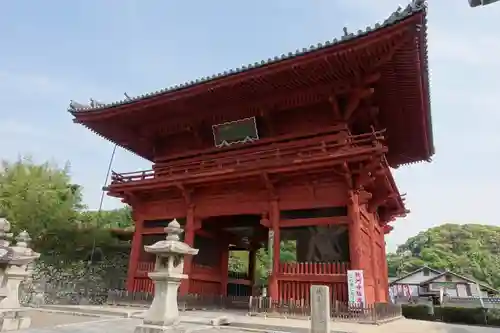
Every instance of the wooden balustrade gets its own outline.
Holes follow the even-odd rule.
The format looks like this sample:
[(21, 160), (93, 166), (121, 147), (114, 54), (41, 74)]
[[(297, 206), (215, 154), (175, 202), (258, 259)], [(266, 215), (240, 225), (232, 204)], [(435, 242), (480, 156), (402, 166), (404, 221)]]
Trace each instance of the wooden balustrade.
[(277, 276), (278, 280), (279, 300), (302, 300), (309, 301), (310, 295), (310, 287), (314, 284), (320, 284), (329, 286), (332, 299), (343, 302), (347, 301), (347, 271), (349, 268), (349, 263), (345, 262), (317, 263), (313, 262), (296, 262), (292, 263), (280, 263)]
[[(191, 281), (189, 293), (193, 293), (206, 295), (219, 294), (221, 288), (220, 284), (221, 278), (219, 268), (193, 264), (190, 276)], [(155, 263), (153, 262), (139, 262), (137, 266), (134, 282), (134, 292), (152, 292), (153, 288), (153, 281), (148, 277), (147, 273), (153, 271)], [(247, 285), (252, 285), (246, 273), (234, 272), (229, 271), (228, 274), (229, 282), (240, 283)]]
[(290, 275), (331, 275), (346, 274), (349, 267), (349, 263), (345, 262), (332, 262), (328, 263), (310, 262), (291, 262), (289, 263), (280, 263), (278, 272), (281, 274)]
[(162, 177), (175, 177), (192, 176), (237, 169), (241, 170), (259, 167), (274, 167), (299, 162), (308, 162), (340, 156), (344, 154), (354, 153), (358, 154), (370, 150), (375, 151), (382, 148), (378, 143), (383, 140), (383, 131), (356, 135), (331, 135), (322, 137), (318, 142), (318, 138), (306, 139), (264, 146), (259, 150), (244, 149), (224, 154), (205, 154), (202, 159), (175, 162), (165, 166), (159, 166), (152, 170), (138, 172), (120, 173), (112, 172), (112, 184), (119, 184), (131, 182), (149, 180)]

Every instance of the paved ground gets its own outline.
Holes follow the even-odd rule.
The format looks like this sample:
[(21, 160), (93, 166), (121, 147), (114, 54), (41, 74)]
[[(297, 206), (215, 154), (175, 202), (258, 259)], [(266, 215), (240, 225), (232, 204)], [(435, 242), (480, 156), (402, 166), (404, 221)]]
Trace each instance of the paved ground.
[[(126, 318), (115, 316), (93, 317), (89, 316), (73, 315), (69, 313), (51, 313), (36, 311), (32, 311), (32, 328), (16, 332), (31, 333), (105, 333), (110, 332), (133, 333), (135, 326), (143, 321), (139, 318)], [(253, 331), (303, 333), (308, 333), (309, 324), (308, 320), (253, 317), (246, 316), (241, 313), (232, 314), (233, 322), (229, 327), (223, 327), (223, 330), (207, 326), (208, 320), (225, 313), (206, 311), (195, 311), (185, 313), (181, 318), (186, 329), (202, 333), (239, 333)], [(401, 319), (390, 323), (378, 326), (335, 322), (331, 325), (332, 333), (383, 333), (387, 332), (402, 333), (499, 333), (500, 329), (481, 327), (456, 325)], [(134, 316), (138, 313), (138, 309), (123, 309), (122, 311)], [(114, 313), (120, 312), (113, 309)]]

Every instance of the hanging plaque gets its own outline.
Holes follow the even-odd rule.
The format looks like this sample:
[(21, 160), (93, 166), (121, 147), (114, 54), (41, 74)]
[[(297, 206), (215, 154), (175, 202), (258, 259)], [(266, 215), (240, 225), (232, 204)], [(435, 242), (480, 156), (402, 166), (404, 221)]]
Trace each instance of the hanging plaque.
[(242, 143), (251, 142), (255, 141), (259, 139), (255, 117), (247, 118), (225, 123), (214, 125), (212, 126), (214, 138), (214, 142), (216, 147), (222, 147), (231, 145), (237, 143)]

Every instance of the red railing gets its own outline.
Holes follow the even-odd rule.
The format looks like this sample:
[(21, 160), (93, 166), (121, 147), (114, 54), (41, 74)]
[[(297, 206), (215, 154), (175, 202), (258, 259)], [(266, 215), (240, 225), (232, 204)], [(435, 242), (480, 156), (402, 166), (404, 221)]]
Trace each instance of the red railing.
[(279, 268), (279, 273), (283, 274), (296, 275), (331, 275), (346, 274), (349, 267), (349, 263), (345, 262), (318, 263), (312, 262), (294, 262), (292, 263), (280, 263)]
[[(332, 299), (343, 302), (347, 301), (347, 280), (346, 275), (349, 268), (349, 263), (345, 262), (318, 263), (308, 262), (299, 262), (297, 263), (280, 263), (278, 273), (278, 288), (280, 300), (299, 300), (308, 302), (310, 297), (310, 288), (312, 284), (316, 284), (329, 285)], [(153, 271), (154, 267), (154, 263), (150, 262), (138, 262), (136, 278), (134, 280), (134, 291), (153, 292), (153, 282), (147, 276), (147, 272)], [(190, 284), (190, 288), (189, 292), (206, 295), (219, 294), (221, 286), (219, 281), (208, 281), (193, 279)], [(198, 275), (203, 274), (208, 274), (217, 275), (215, 268), (203, 266), (194, 265), (191, 271), (191, 277), (194, 278)]]
[(310, 289), (311, 285), (316, 284), (328, 285), (330, 288), (331, 298), (342, 302), (347, 301), (347, 279), (346, 275), (349, 268), (349, 263), (343, 262), (321, 263), (303, 262), (297, 263), (280, 263), (278, 277), (278, 296), (280, 300), (292, 300), (309, 302), (310, 296)]
[(145, 272), (143, 273), (151, 272), (155, 269), (154, 268), (155, 263), (153, 262), (139, 262), (137, 266), (137, 271), (140, 273)]
[(236, 169), (241, 170), (266, 167), (275, 167), (295, 163), (312, 162), (358, 154), (371, 151), (376, 152), (384, 149), (380, 143), (383, 139), (383, 131), (355, 135), (347, 135), (343, 133), (322, 137), (319, 143), (318, 138), (306, 139), (278, 144), (270, 144), (258, 151), (241, 150), (223, 154), (219, 157), (213, 156), (217, 153), (205, 155), (203, 159), (199, 159), (172, 163), (167, 166), (159, 166), (154, 170), (124, 173), (119, 174), (112, 171), (112, 184), (118, 184), (164, 177), (173, 178), (180, 178), (188, 176), (194, 176), (213, 175), (219, 173), (231, 172)]

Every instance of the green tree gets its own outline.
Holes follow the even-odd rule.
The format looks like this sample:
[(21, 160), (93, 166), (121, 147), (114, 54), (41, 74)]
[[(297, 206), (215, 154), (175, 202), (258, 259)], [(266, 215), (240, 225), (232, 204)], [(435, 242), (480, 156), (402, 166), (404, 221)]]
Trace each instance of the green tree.
[[(387, 254), (389, 275), (395, 276), (400, 270), (399, 275), (410, 272), (415, 269), (424, 265), (440, 270), (447, 269), (462, 275), (473, 277), (496, 288), (500, 288), (500, 227), (475, 224), (460, 225), (456, 224), (445, 224), (426, 230), (413, 237), (409, 238), (403, 245), (399, 246), (395, 254)], [(407, 251), (410, 256), (403, 256)]]
[(95, 227), (107, 229), (118, 228), (122, 229), (130, 227), (133, 225), (130, 206), (126, 206), (118, 209), (111, 210), (93, 211), (85, 211), (81, 212), (80, 219), (83, 225), (93, 226)]
[(22, 158), (15, 162), (2, 161), (0, 168), (0, 211), (11, 221), (14, 231), (26, 230), (34, 237), (40, 236), (46, 229), (65, 228), (69, 225), (74, 225), (77, 220), (79, 210), (83, 208), (81, 190), (80, 186), (71, 183), (68, 164), (62, 169), (51, 163), (35, 164), (30, 158)]

